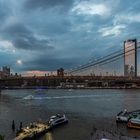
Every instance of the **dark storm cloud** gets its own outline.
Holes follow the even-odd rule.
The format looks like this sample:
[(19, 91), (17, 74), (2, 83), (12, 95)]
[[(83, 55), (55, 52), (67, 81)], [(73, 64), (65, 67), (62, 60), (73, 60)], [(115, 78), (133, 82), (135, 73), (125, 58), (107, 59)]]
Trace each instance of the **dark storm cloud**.
[[(69, 21), (65, 19), (60, 20), (62, 21), (56, 19), (55, 21), (54, 18), (52, 23), (49, 23), (47, 24), (45, 29), (43, 30), (45, 31), (41, 31), (45, 33), (45, 34), (52, 35), (60, 35), (61, 33), (61, 35), (66, 33), (70, 31), (69, 30), (71, 27), (71, 25)], [(57, 25), (56, 23), (57, 21)]]
[[(15, 64), (16, 58), (13, 58), (13, 55), (9, 54), (11, 53), (6, 53), (0, 52), (1, 61), (0, 62), (0, 70), (2, 66), (6, 65), (11, 66)], [(8, 60), (8, 61), (7, 62), (7, 60)]]
[(42, 50), (46, 49), (50, 49), (55, 48), (47, 43), (49, 43), (49, 41), (47, 40), (39, 40), (33, 37), (19, 38), (21, 37), (14, 39), (12, 40), (13, 44), (16, 48), (25, 49), (33, 50), (31, 49), (36, 50), (37, 50), (44, 49)]
[[(34, 69), (39, 70), (37, 69), (42, 70), (56, 70), (61, 67), (65, 68), (66, 69), (70, 69), (72, 65), (73, 66), (76, 66), (80, 64), (79, 61), (80, 63), (80, 58), (49, 58), (46, 56), (38, 58), (37, 59), (26, 62), (26, 67), (25, 65), (24, 70), (36, 70)], [(43, 60), (46, 59), (46, 61)]]
[(134, 2), (133, 2), (130, 0), (122, 0), (124, 1), (120, 0), (119, 3), (119, 5), (115, 11), (118, 12), (124, 12), (122, 13), (127, 12), (139, 12), (139, 9), (140, 1), (138, 0)]
[[(13, 0), (12, 1), (6, 0), (0, 0), (0, 42), (2, 47), (0, 48), (1, 54), (6, 52), (8, 49), (11, 54), (13, 50), (13, 54), (8, 58), (9, 54), (1, 55), (2, 59), (0, 60), (0, 64), (7, 64), (11, 62), (15, 69), (15, 71), (32, 70), (55, 70), (60, 67), (68, 68), (72, 68), (81, 64), (88, 62), (91, 58), (95, 59), (118, 50), (123, 46), (123, 41), (129, 38), (134, 37), (139, 37), (140, 21), (139, 6), (140, 8), (140, 1), (136, 1), (132, 3), (132, 0), (83, 0), (19, 0), (21, 1)], [(23, 65), (14, 65), (17, 60), (21, 60)], [(76, 11), (73, 10), (78, 4)], [(85, 4), (79, 4), (85, 1)], [(1, 48), (5, 48), (5, 52)], [(96, 11), (96, 7), (98, 7)]]
[[(54, 38), (58, 36), (60, 37), (61, 36), (67, 33), (69, 33), (72, 25), (70, 20), (66, 17), (64, 15), (60, 15), (57, 13), (47, 13), (44, 15), (43, 16), (41, 20), (35, 19), (32, 20), (30, 24), (32, 25), (32, 29), (45, 36), (50, 36), (48, 37)], [(40, 15), (35, 15), (38, 16)], [(47, 15), (47, 19), (46, 17)]]
[(22, 24), (20, 23), (17, 23), (13, 24), (7, 27), (2, 31), (5, 33), (10, 35), (8, 36), (12, 36), (15, 37), (15, 38), (20, 36), (21, 37), (26, 37), (31, 35), (32, 34), (30, 30)]
[(140, 40), (140, 35), (138, 31), (139, 31), (140, 27), (140, 26), (139, 22), (135, 23), (131, 23), (126, 27), (129, 27), (125, 30), (125, 34), (124, 38), (125, 40), (131, 37), (132, 38), (136, 38)]
[(33, 32), (28, 28), (25, 25), (18, 23), (10, 26), (9, 26), (2, 30), (4, 35), (5, 35), (5, 37), (9, 39), (13, 43), (14, 47), (21, 49), (33, 50), (50, 49), (55, 48), (51, 45), (50, 44), (49, 40), (45, 39), (40, 39), (34, 36)]
[(0, 22), (1, 20), (0, 24), (3, 24), (5, 20), (9, 15), (9, 11), (10, 11), (8, 7), (7, 7), (5, 3), (0, 1)]
[(0, 18), (1, 22), (5, 17), (6, 19), (6, 15), (7, 15), (5, 11), (2, 9), (1, 10), (1, 5), (0, 8)]
[(29, 10), (34, 9), (38, 9), (38, 8), (40, 9), (53, 8), (51, 7), (55, 8), (53, 7), (59, 7), (64, 10), (68, 10), (71, 5), (73, 4), (73, 0), (26, 0), (25, 4), (25, 8), (29, 9)]

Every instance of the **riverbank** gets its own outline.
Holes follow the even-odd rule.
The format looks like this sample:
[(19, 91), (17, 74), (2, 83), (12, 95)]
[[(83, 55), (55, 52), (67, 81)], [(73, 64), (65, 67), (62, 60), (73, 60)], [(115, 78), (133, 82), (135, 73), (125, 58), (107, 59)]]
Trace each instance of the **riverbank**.
[(60, 87), (54, 87), (40, 86), (27, 86), (23, 87), (17, 86), (13, 86), (11, 87), (2, 87), (1, 90), (8, 90), (6, 89), (13, 90), (11, 89), (15, 90), (18, 89), (16, 90), (21, 89), (43, 89), (41, 90), (45, 89), (43, 90), (47, 89), (45, 90), (50, 89), (64, 89), (73, 90), (78, 89), (76, 90), (82, 89), (86, 89), (84, 90), (91, 89), (140, 89), (140, 87), (116, 87), (118, 86), (114, 87), (80, 87), (74, 88)]

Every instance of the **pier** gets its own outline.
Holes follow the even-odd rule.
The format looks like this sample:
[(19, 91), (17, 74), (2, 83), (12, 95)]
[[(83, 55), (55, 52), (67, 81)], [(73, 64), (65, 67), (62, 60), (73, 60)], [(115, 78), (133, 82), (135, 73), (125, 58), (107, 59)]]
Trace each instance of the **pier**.
[(31, 125), (24, 128), (22, 128), (21, 132), (18, 133), (16, 137), (17, 138), (12, 139), (15, 140), (23, 140), (27, 139), (25, 140), (29, 139), (33, 139), (38, 137), (44, 134), (49, 131), (51, 127), (46, 123), (38, 123), (36, 122), (32, 124)]

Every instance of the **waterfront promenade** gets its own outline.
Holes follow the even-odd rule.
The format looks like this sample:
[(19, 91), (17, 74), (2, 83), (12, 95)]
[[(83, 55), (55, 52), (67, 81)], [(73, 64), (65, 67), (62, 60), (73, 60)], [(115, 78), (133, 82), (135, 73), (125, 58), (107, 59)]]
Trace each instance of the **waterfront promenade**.
[(71, 88), (85, 89), (108, 88), (118, 88), (122, 89), (127, 88), (140, 88), (140, 77), (133, 77), (115, 76), (38, 76), (34, 76), (32, 77), (9, 77), (1, 79), (0, 78), (0, 82), (1, 88), (5, 89), (9, 88), (10, 89), (16, 89), (21, 88), (26, 89), (39, 87), (46, 88), (56, 88), (60, 89)]

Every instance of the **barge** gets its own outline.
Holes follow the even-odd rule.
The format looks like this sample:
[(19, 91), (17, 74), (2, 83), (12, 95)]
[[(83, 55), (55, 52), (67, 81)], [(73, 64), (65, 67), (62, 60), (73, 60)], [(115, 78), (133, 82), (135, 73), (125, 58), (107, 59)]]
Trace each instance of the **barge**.
[(29, 126), (22, 128), (17, 132), (16, 137), (12, 140), (34, 140), (38, 138), (46, 133), (57, 126), (61, 125), (68, 122), (68, 120), (66, 116), (64, 115), (66, 114), (59, 115), (61, 114), (56, 114), (58, 115), (51, 116), (49, 120), (43, 123), (44, 122), (34, 122), (29, 125)]
[(17, 137), (12, 140), (32, 140), (39, 137), (44, 134), (48, 131), (49, 131), (50, 127), (49, 125), (45, 123), (40, 123), (36, 122), (34, 123), (33, 123), (28, 126), (24, 128), (23, 128), (17, 132), (16, 136)]

